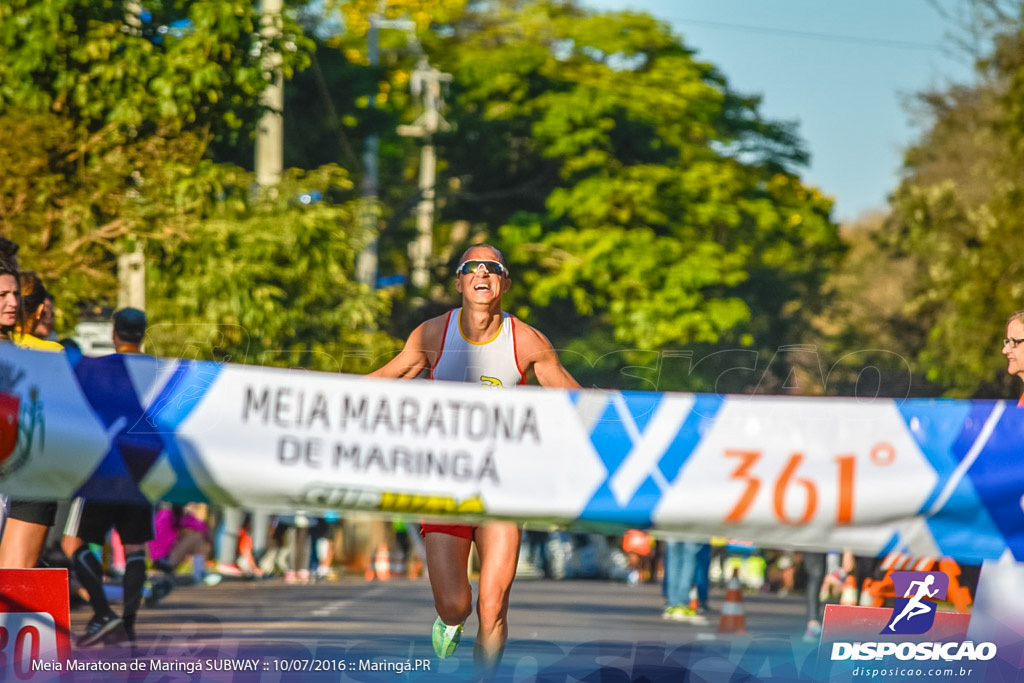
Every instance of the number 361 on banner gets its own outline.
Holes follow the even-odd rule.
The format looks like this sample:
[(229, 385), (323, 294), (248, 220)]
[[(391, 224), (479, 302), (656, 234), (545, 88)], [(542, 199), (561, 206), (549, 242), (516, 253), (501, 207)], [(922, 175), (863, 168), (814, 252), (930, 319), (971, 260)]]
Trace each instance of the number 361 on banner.
[(937, 476), (897, 413), (889, 406), (861, 406), (857, 420), (839, 419), (844, 413), (839, 405), (820, 406), (790, 401), (763, 409), (749, 403), (741, 419), (724, 410), (684, 467), (676, 486), (688, 493), (676, 499), (690, 516), (727, 527), (737, 525), (833, 528), (849, 527), (916, 515), (938, 481)]

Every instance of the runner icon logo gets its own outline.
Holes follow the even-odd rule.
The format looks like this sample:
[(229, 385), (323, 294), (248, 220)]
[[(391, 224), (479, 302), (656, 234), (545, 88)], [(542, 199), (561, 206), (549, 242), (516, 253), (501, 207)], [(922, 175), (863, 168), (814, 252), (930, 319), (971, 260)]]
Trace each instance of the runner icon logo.
[(881, 634), (923, 634), (932, 627), (937, 609), (936, 601), (945, 599), (949, 583), (949, 577), (941, 572), (895, 572), (891, 574), (896, 596), (895, 605), (891, 616)]

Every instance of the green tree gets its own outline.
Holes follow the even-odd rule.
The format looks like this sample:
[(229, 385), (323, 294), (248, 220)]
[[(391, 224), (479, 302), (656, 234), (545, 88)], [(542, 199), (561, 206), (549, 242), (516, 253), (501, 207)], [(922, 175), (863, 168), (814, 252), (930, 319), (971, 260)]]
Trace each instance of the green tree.
[(978, 82), (923, 94), (918, 100), (927, 121), (920, 141), (906, 152), (905, 178), (892, 196), (892, 216), (883, 235), (890, 254), (913, 260), (915, 273), (907, 292), (906, 316), (923, 334), (916, 358), (928, 378), (952, 397), (1005, 396), (1020, 389), (1011, 386), (999, 348), (1006, 318), (1024, 303), (1024, 269), (1021, 207), (1024, 196), (1024, 114), (1020, 104), (1024, 95), (1024, 21), (1018, 5), (989, 0), (977, 0), (972, 4), (992, 39), (992, 51), (978, 60)]
[[(470, 242), (485, 238), (508, 250), (518, 284), (509, 300), (513, 311), (544, 329), (585, 383), (638, 388), (742, 390), (757, 384), (776, 347), (798, 341), (822, 303), (821, 282), (842, 253), (828, 198), (800, 181), (797, 171), (808, 158), (791, 124), (764, 120), (758, 98), (736, 94), (714, 66), (701, 62), (665, 25), (642, 13), (595, 14), (571, 2), (512, 0), (466, 3), (456, 0), (410, 0), (387, 4), (384, 19), (415, 19), (418, 42), (431, 64), (453, 76), (444, 114), (453, 128), (435, 137), (439, 158), (435, 228), (435, 287), (396, 304), (394, 320), (399, 337), (429, 314), (455, 302), (450, 287), (453, 261)], [(354, 162), (368, 133), (381, 135), (382, 272), (405, 271), (407, 243), (412, 239), (417, 170), (416, 143), (399, 138), (394, 127), (420, 114), (407, 89), (418, 54), (406, 35), (394, 29), (380, 31), (381, 51), (376, 69), (367, 65), (365, 32), (380, 4), (360, 1), (340, 4), (348, 32), (325, 39), (316, 57), (323, 80), (291, 94), (331, 124), (302, 131), (304, 158), (313, 159), (326, 148)], [(662, 352), (689, 354), (697, 369), (661, 362)], [(760, 357), (751, 371), (728, 372), (738, 356), (745, 364), (751, 353)], [(789, 370), (781, 365), (768, 373), (785, 377)]]
[(80, 299), (110, 299), (116, 255), (143, 242), (187, 230), (196, 210), (189, 188), (192, 175), (210, 167), (198, 163), (212, 154), (212, 147), (228, 148), (251, 135), (260, 109), (259, 98), (268, 81), (268, 52), (281, 55), (280, 66), (287, 74), (304, 64), (310, 43), (286, 15), (282, 35), (270, 41), (262, 36), (253, 3), (230, 0), (213, 2), (149, 3), (99, 3), (88, 0), (37, 2), (11, 0), (0, 5), (0, 121), (6, 177), (0, 185), (0, 231), (20, 242), (25, 263), (41, 270), (57, 292), (68, 291)]
[(149, 289), (150, 315), (157, 323), (150, 336), (162, 356), (192, 355), (234, 362), (362, 373), (380, 363), (380, 357), (397, 348), (392, 340), (376, 328), (389, 311), (385, 295), (353, 280), (355, 257), (369, 239), (358, 227), (356, 202), (346, 201), (352, 187), (346, 171), (336, 166), (324, 166), (312, 172), (290, 170), (272, 192), (252, 193), (253, 175), (242, 170), (221, 166), (194, 189), (198, 193), (215, 193), (221, 196), (189, 233), (162, 241), (148, 253), (154, 267)]
[(38, 270), (64, 306), (72, 308), (78, 300), (110, 301), (116, 294), (115, 256), (136, 240), (160, 240), (187, 230), (195, 210), (183, 192), (182, 179), (188, 177), (201, 159), (206, 144), (193, 133), (174, 137), (150, 136), (130, 143), (109, 127), (95, 133), (80, 122), (48, 112), (33, 112), (7, 107), (0, 115), (0, 163), (6, 171), (0, 178), (0, 232), (20, 244), (22, 265)]
[(917, 260), (908, 255), (886, 248), (889, 213), (878, 211), (841, 226), (841, 235), (847, 250), (840, 266), (830, 273), (823, 286), (831, 303), (814, 318), (812, 330), (803, 339), (816, 352), (800, 364), (798, 382), (810, 393), (856, 396), (867, 399), (879, 396), (900, 398), (938, 395), (942, 389), (927, 380), (917, 357), (927, 338), (927, 332), (913, 313), (913, 305), (906, 295), (919, 278)]
[[(508, 248), (521, 286), (513, 309), (548, 332), (556, 346), (581, 354), (573, 370), (603, 384), (651, 387), (651, 383), (584, 367), (610, 353), (649, 358), (652, 351), (691, 349), (701, 355), (736, 346), (772, 353), (775, 347), (798, 338), (820, 301), (820, 284), (842, 250), (831, 216), (831, 201), (801, 182), (794, 170), (807, 158), (791, 126), (764, 120), (757, 99), (737, 95), (714, 67), (699, 61), (665, 25), (642, 13), (592, 14), (569, 3), (507, 3), (484, 3), (479, 11), (467, 10), (447, 36), (428, 44), (443, 70), (454, 74), (451, 113), (454, 131), (442, 137), (443, 181), (449, 188), (442, 220), (469, 222), (471, 235), (486, 235)], [(657, 387), (735, 390), (750, 386), (751, 378), (731, 380), (662, 373)]]
[(117, 254), (143, 246), (148, 260), (148, 311), (154, 323), (152, 337), (158, 353), (329, 370), (366, 370), (375, 355), (394, 349), (391, 339), (375, 330), (389, 308), (386, 297), (352, 281), (354, 255), (371, 239), (354, 219), (350, 175), (333, 164), (288, 173), (279, 186), (256, 193), (253, 175), (225, 160), (252, 160), (251, 137), (262, 108), (260, 97), (275, 66), (289, 76), (308, 62), (311, 45), (289, 12), (284, 15), (279, 33), (261, 31), (261, 18), (250, 2), (98, 3), (87, 0), (36, 3), (17, 0), (0, 5), (0, 158), (7, 172), (0, 179), (0, 231), (22, 244), (23, 264), (38, 269), (66, 308), (79, 300), (115, 303)]

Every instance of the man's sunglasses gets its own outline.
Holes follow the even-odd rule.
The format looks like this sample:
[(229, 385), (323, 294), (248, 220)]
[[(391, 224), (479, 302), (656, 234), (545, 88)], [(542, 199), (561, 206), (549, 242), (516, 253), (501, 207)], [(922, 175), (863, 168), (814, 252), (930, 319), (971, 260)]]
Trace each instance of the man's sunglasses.
[(493, 274), (505, 277), (509, 277), (509, 271), (501, 262), (493, 260), (468, 260), (457, 266), (456, 275), (466, 275), (476, 272), (482, 265), (489, 274)]
[(1011, 348), (1015, 349), (1019, 344), (1024, 343), (1024, 338), (1003, 338), (1003, 346), (1010, 345)]

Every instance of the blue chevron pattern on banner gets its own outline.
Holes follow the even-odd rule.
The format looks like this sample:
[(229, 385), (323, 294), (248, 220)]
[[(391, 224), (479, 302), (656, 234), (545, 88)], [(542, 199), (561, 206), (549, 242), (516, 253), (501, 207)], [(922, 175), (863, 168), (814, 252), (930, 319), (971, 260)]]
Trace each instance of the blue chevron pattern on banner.
[(82, 358), (75, 366), (74, 371), (80, 387), (95, 414), (107, 430), (110, 446), (107, 454), (76, 494), (91, 500), (108, 500), (145, 505), (149, 500), (139, 491), (139, 483), (160, 456), (164, 445), (159, 435), (147, 429), (138, 429), (138, 425), (146, 425), (148, 421), (125, 362), (127, 356), (111, 355), (97, 358)]
[(145, 356), (110, 355), (96, 358), (83, 358), (75, 363), (76, 378), (93, 411), (107, 429), (111, 442), (107, 455), (76, 494), (88, 499), (143, 503), (148, 499), (139, 491), (139, 484), (164, 454), (177, 480), (165, 499), (174, 502), (206, 501), (207, 497), (194, 481), (192, 470), (202, 466), (193, 458), (190, 465), (176, 441), (175, 432), (203, 397), (216, 378), (220, 364), (205, 362), (175, 361), (176, 366), (159, 391), (153, 391), (160, 380), (159, 364), (168, 362)]
[(607, 471), (607, 477), (597, 489), (580, 515), (581, 520), (618, 523), (634, 527), (651, 526), (652, 515), (669, 485), (674, 483), (685, 463), (714, 419), (723, 401), (721, 395), (696, 395), (688, 413), (668, 417), (675, 432), (670, 444), (655, 462), (653, 467), (628, 499), (623, 501), (615, 493), (611, 482), (632, 456), (644, 457), (637, 445), (651, 427), (657, 411), (665, 409), (661, 394), (628, 393), (609, 394), (600, 416), (590, 427), (590, 440)]
[(1018, 560), (1024, 559), (1024, 477), (1009, 475), (1015, 471), (1019, 472), (1024, 454), (1024, 411), (1013, 408), (1011, 404), (1004, 402), (997, 405), (999, 415), (993, 415), (985, 427), (991, 426), (991, 431), (967, 472), (981, 502), (1001, 534), (996, 537), (1002, 540)]
[(724, 401), (724, 397), (717, 395), (697, 395), (692, 409), (686, 420), (662, 458), (659, 462), (659, 469), (668, 483), (674, 484), (683, 466), (713, 423)]
[(990, 433), (984, 427), (996, 404), (985, 402), (939, 401), (907, 401), (900, 408), (910, 432), (939, 477), (931, 495), (921, 507), (920, 514), (927, 516), (927, 525), (941, 552), (974, 562), (998, 558), (1006, 547), (1002, 535), (982, 503), (965, 459), (980, 438), (987, 439)]
[(197, 484), (193, 473), (204, 469), (199, 458), (194, 455), (194, 451), (181, 449), (175, 437), (176, 431), (204, 397), (217, 378), (222, 364), (210, 362), (180, 361), (173, 375), (152, 403), (147, 411), (163, 437), (168, 461), (176, 475), (175, 485), (163, 496), (166, 501), (183, 503), (208, 501), (208, 497)]

